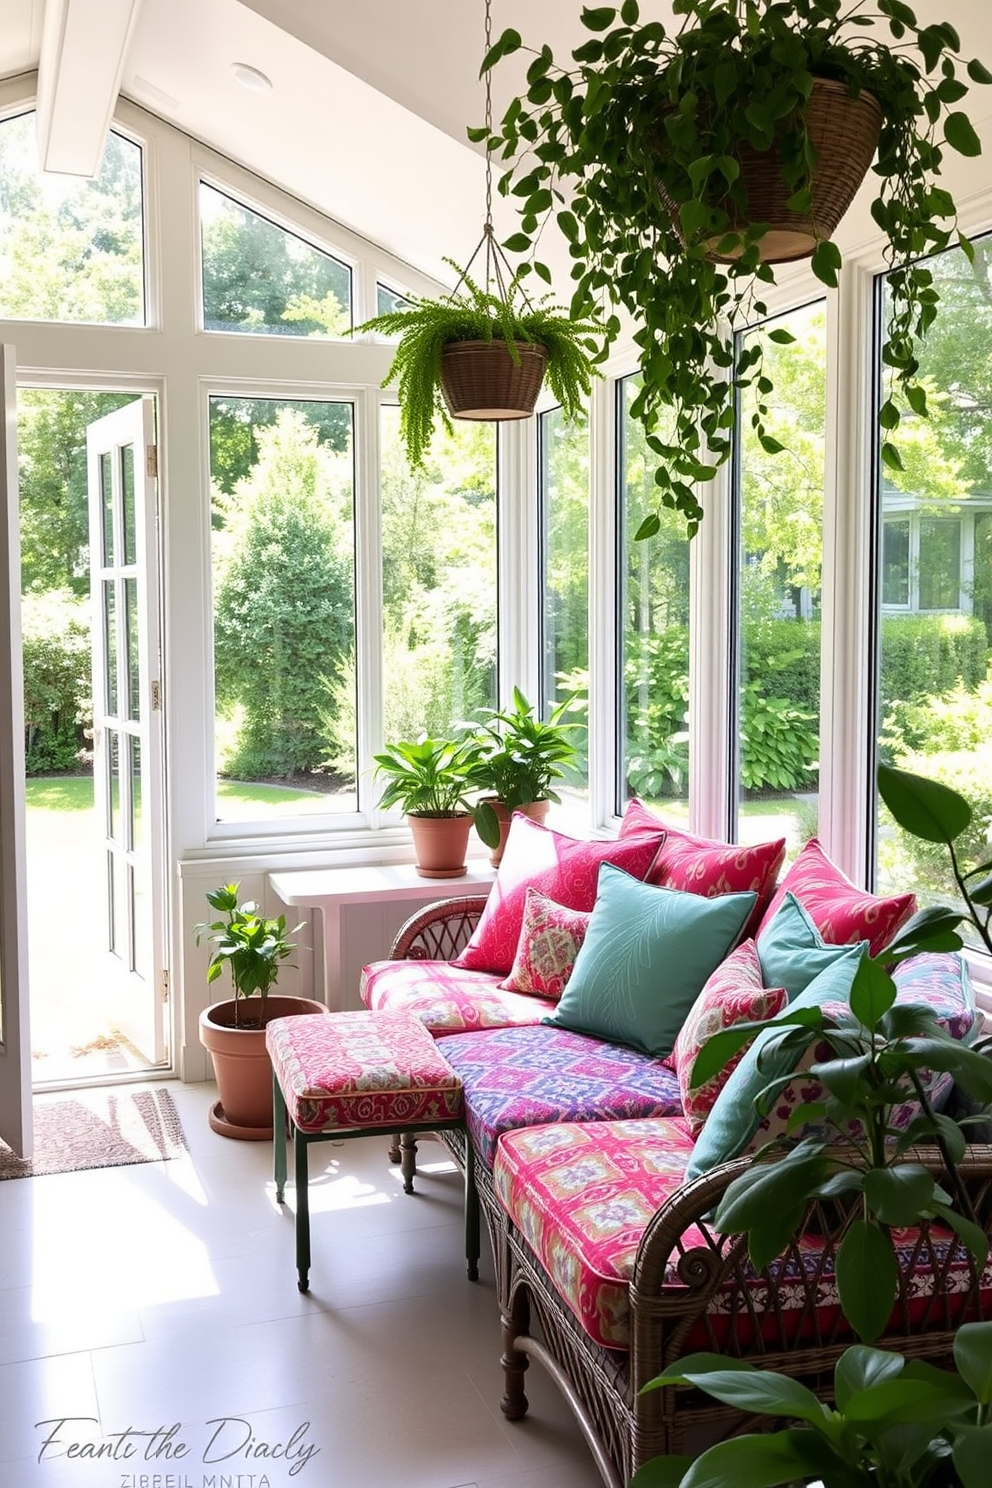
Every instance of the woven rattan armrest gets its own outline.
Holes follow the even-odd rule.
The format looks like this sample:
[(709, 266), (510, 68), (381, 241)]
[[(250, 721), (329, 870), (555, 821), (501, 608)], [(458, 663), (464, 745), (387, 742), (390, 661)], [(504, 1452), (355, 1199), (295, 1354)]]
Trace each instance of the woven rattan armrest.
[(480, 918), (487, 899), (487, 895), (475, 895), (433, 903), (420, 910), (404, 923), (398, 932), (391, 948), (389, 959), (440, 960), (449, 961), (455, 958), (468, 942)]

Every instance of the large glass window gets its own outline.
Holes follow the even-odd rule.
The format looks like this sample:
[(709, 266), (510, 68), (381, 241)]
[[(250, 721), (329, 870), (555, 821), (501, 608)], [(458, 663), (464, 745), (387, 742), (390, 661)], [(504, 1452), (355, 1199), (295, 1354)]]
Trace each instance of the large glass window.
[(496, 444), (494, 424), (457, 423), (452, 434), (438, 430), (422, 470), (411, 471), (399, 438), (399, 408), (389, 404), (382, 408), (382, 511), (384, 731), (386, 741), (446, 735), (454, 723), (470, 718), (478, 708), (496, 706), (497, 622), (496, 501)]
[[(764, 365), (775, 391), (764, 395), (756, 382), (742, 390), (739, 445), (741, 550), (740, 554), (739, 841), (750, 843), (785, 836), (790, 856), (816, 831), (819, 747), (820, 621), (825, 429), (825, 313), (821, 302), (789, 312), (746, 333), (744, 340), (761, 344)], [(768, 454), (752, 423), (759, 402), (765, 406), (764, 435), (785, 448)]]
[[(567, 423), (560, 407), (539, 416), (539, 489), (541, 540), (541, 590), (543, 601), (542, 704), (546, 712), (567, 696), (588, 706), (589, 662), (588, 638), (589, 432), (585, 422)], [(585, 791), (588, 785), (588, 761), (586, 750), (568, 777), (568, 787)], [(574, 739), (586, 737), (577, 732)]]
[(218, 398), (211, 399), (212, 542), (217, 782), (216, 816), (219, 821), (252, 820), (356, 809), (353, 413), (352, 404)]
[(0, 318), (113, 325), (141, 325), (145, 321), (141, 148), (113, 131), (109, 132), (100, 173), (93, 181), (40, 172), (33, 111), (0, 121)]
[[(879, 635), (879, 751), (881, 759), (953, 787), (967, 798), (973, 809), (973, 822), (955, 845), (964, 868), (992, 858), (992, 682), (989, 671), (992, 588), (992, 237), (977, 242), (974, 266), (960, 249), (951, 250), (929, 263), (941, 298), (938, 317), (918, 347), (921, 375), (927, 388), (930, 417), (922, 420), (907, 408), (893, 437), (902, 468), (887, 467), (878, 483), (883, 562)], [(953, 886), (946, 849), (902, 834), (881, 807), (878, 822), (877, 870), (880, 884), (887, 889), (914, 889), (924, 902), (951, 902)], [(898, 601), (890, 574), (893, 527), (905, 536), (903, 612), (887, 612), (885, 606)]]
[(617, 807), (620, 812), (631, 794), (660, 806), (666, 815), (688, 815), (689, 605), (689, 545), (682, 515), (662, 508), (660, 532), (647, 541), (635, 542), (634, 536), (645, 517), (657, 509), (657, 488), (653, 480), (654, 458), (647, 449), (641, 425), (628, 412), (637, 390), (637, 380), (631, 376), (618, 383), (621, 492), (620, 599), (622, 610), (620, 673), (622, 680), (622, 730), (620, 738), (622, 771)]
[(200, 204), (204, 327), (208, 330), (309, 337), (346, 335), (351, 329), (351, 271), (346, 265), (204, 182), (200, 182)]

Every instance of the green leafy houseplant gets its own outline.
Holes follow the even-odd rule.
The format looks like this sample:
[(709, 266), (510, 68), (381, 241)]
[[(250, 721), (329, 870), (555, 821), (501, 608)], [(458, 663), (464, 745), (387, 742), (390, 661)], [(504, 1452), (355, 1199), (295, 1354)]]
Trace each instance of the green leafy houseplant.
[(398, 805), (406, 814), (433, 818), (445, 818), (469, 813), (472, 773), (478, 762), (480, 753), (478, 744), (473, 739), (451, 740), (432, 739), (425, 735), (414, 741), (403, 741), (393, 744), (374, 756), (376, 775), (388, 781), (380, 798), (380, 805), (386, 808)]
[[(538, 801), (560, 801), (551, 783), (564, 776), (564, 768), (575, 760), (577, 752), (568, 735), (581, 725), (562, 721), (573, 706), (574, 698), (567, 698), (556, 706), (546, 720), (536, 717), (533, 706), (515, 686), (511, 707), (501, 710), (485, 709), (481, 727), (474, 736), (480, 750), (479, 758), (470, 775), (470, 783), (479, 790), (490, 793), (509, 813)], [(483, 799), (476, 803), (473, 814), (478, 835), (487, 847), (497, 848), (500, 838), (500, 823), (491, 801)]]
[[(257, 1026), (265, 1022), (266, 998), (278, 977), (280, 965), (288, 959), (295, 947), (290, 937), (302, 928), (302, 923), (287, 931), (285, 916), (267, 918), (260, 914), (258, 905), (251, 900), (239, 905), (238, 892), (240, 885), (235, 883), (207, 892), (206, 897), (210, 906), (226, 918), (195, 926), (197, 945), (205, 937), (213, 946), (207, 972), (207, 981), (210, 986), (229, 970), (236, 998), (234, 1027)], [(258, 994), (260, 1006), (258, 1020), (249, 1020), (239, 1017), (240, 1001)]]
[[(820, 1478), (827, 1488), (946, 1488), (987, 1488), (992, 1430), (992, 1323), (966, 1324), (957, 1331), (953, 1373), (870, 1346), (882, 1331), (896, 1299), (898, 1277), (891, 1231), (934, 1218), (954, 1231), (980, 1272), (988, 1257), (989, 1235), (976, 1223), (957, 1169), (966, 1149), (962, 1123), (932, 1109), (921, 1074), (925, 1069), (949, 1072), (962, 1090), (986, 1105), (992, 1100), (990, 1039), (967, 1046), (950, 1037), (927, 1007), (897, 1004), (887, 966), (923, 949), (960, 949), (954, 926), (964, 918), (987, 927), (990, 864), (965, 873), (955, 859), (953, 842), (967, 828), (971, 808), (957, 793), (930, 780), (882, 766), (879, 790), (900, 827), (948, 845), (965, 914), (939, 908), (922, 911), (878, 957), (862, 960), (844, 1016), (803, 1009), (774, 1021), (781, 1031), (762, 1053), (789, 1066), (757, 1098), (765, 1110), (796, 1073), (797, 1059), (815, 1042), (817, 1056), (808, 1073), (826, 1092), (822, 1101), (795, 1109), (789, 1130), (813, 1121), (822, 1134), (770, 1144), (724, 1194), (713, 1222), (724, 1233), (745, 1233), (754, 1265), (767, 1265), (795, 1233), (808, 1199), (853, 1198), (857, 1209), (836, 1254), (835, 1278), (842, 1310), (861, 1342), (846, 1351), (836, 1365), (833, 1409), (823, 1404), (801, 1383), (721, 1356), (703, 1353), (682, 1359), (646, 1388), (689, 1383), (742, 1410), (801, 1423), (778, 1432), (734, 1438), (692, 1459), (673, 1456), (648, 1463), (636, 1474), (631, 1488), (767, 1488)], [(714, 1073), (761, 1025), (719, 1034), (701, 1051), (693, 1080)], [(913, 1144), (935, 1144), (941, 1151), (950, 1193), (913, 1157)], [(894, 1109), (908, 1099), (917, 1101), (920, 1115), (903, 1131), (893, 1124)]]
[(504, 343), (513, 362), (520, 363), (520, 347), (537, 346), (546, 353), (545, 375), (552, 393), (568, 419), (582, 416), (591, 387), (594, 354), (598, 354), (601, 327), (589, 316), (578, 318), (544, 300), (529, 302), (516, 275), (507, 285), (505, 296), (494, 294), (463, 273), (458, 291), (440, 299), (418, 299), (371, 319), (358, 329), (401, 338), (383, 386), (397, 385), (400, 407), (400, 432), (412, 467), (422, 467), (438, 419), (450, 433), (452, 425), (442, 388), (442, 353), (451, 344), (470, 342)]
[[(555, 217), (573, 258), (573, 315), (583, 317), (604, 297), (633, 316), (643, 381), (631, 411), (642, 423), (657, 463), (659, 501), (684, 513), (691, 535), (703, 514), (694, 488), (730, 456), (738, 389), (753, 384), (758, 394), (753, 426), (767, 453), (783, 448), (764, 428), (772, 389), (757, 338), (734, 344), (733, 332), (768, 315), (762, 289), (776, 278), (762, 254), (767, 222), (750, 222), (742, 156), (779, 152), (790, 212), (814, 215), (812, 271), (825, 286), (837, 287), (842, 254), (817, 227), (817, 153), (806, 125), (818, 80), (840, 84), (853, 101), (870, 94), (881, 108), (871, 215), (884, 237), (891, 298), (884, 359), (890, 380), (879, 413), (886, 464), (901, 463), (891, 435), (901, 419), (896, 390), (916, 414), (926, 415), (926, 392), (916, 379), (915, 341), (933, 322), (939, 298), (924, 258), (956, 240), (956, 206), (939, 179), (945, 145), (969, 157), (980, 153), (980, 141), (967, 115), (956, 107), (972, 82), (992, 83), (992, 74), (979, 60), (963, 61), (958, 36), (950, 22), (921, 26), (904, 0), (791, 0), (673, 0), (680, 27), (669, 31), (659, 20), (641, 24), (637, 0), (625, 0), (621, 7), (587, 7), (580, 18), (591, 37), (572, 52), (571, 66), (559, 66), (549, 45), (534, 48), (524, 97), (513, 98), (497, 131), (469, 130), (512, 165), (499, 187), (519, 200), (520, 229), (504, 246), (531, 253), (548, 219)], [(523, 46), (519, 32), (508, 28), (485, 55), (483, 72)], [(649, 537), (660, 527), (657, 511), (645, 517), (636, 536)], [(609, 340), (622, 330), (618, 314), (606, 321)], [(792, 338), (782, 329), (769, 333), (781, 342)]]

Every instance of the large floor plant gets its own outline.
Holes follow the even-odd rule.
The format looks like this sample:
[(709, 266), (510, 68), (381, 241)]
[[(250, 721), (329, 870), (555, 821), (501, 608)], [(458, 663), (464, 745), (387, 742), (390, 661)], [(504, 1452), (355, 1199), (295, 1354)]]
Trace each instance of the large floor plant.
[[(880, 409), (883, 461), (894, 467), (901, 462), (893, 437), (903, 399), (916, 414), (926, 414), (926, 392), (917, 377), (916, 341), (935, 318), (938, 296), (924, 258), (958, 239), (954, 201), (940, 180), (945, 146), (971, 157), (982, 150), (975, 129), (959, 105), (971, 82), (992, 83), (992, 73), (978, 60), (965, 61), (950, 21), (920, 25), (912, 8), (901, 0), (674, 0), (677, 26), (641, 21), (637, 0), (625, 0), (619, 9), (596, 5), (580, 12), (588, 38), (561, 67), (549, 45), (534, 46), (524, 95), (512, 100), (497, 131), (470, 130), (512, 164), (499, 188), (518, 200), (521, 226), (506, 246), (532, 253), (549, 218), (555, 218), (573, 259), (573, 316), (583, 317), (604, 299), (633, 316), (643, 379), (631, 413), (642, 422), (657, 463), (659, 501), (684, 513), (691, 535), (703, 515), (695, 489), (730, 455), (738, 389), (752, 383), (758, 392), (755, 431), (769, 454), (782, 448), (764, 427), (772, 389), (756, 338), (735, 343), (733, 332), (768, 315), (765, 288), (776, 276), (762, 249), (769, 224), (750, 215), (742, 159), (777, 151), (791, 211), (812, 215), (812, 271), (825, 286), (837, 287), (842, 253), (816, 225), (818, 157), (807, 120), (818, 81), (839, 84), (852, 101), (871, 94), (881, 111), (870, 212), (884, 237), (891, 299), (883, 359), (890, 379)], [(484, 72), (524, 45), (518, 31), (506, 29), (484, 59)], [(660, 526), (657, 512), (646, 517), (637, 536), (648, 537)], [(609, 316), (610, 337), (620, 334), (620, 319)]]
[[(791, 1079), (812, 1042), (819, 1056), (808, 1072), (825, 1090), (823, 1102), (794, 1111), (791, 1130), (813, 1121), (821, 1134), (770, 1144), (727, 1190), (715, 1214), (715, 1226), (726, 1233), (746, 1233), (752, 1262), (758, 1269), (772, 1262), (795, 1232), (810, 1198), (854, 1200), (856, 1211), (836, 1255), (835, 1280), (843, 1312), (858, 1339), (837, 1361), (832, 1407), (797, 1380), (712, 1353), (686, 1356), (646, 1388), (691, 1384), (743, 1412), (797, 1423), (782, 1430), (734, 1438), (692, 1458), (673, 1456), (647, 1463), (635, 1476), (631, 1488), (768, 1488), (820, 1480), (825, 1488), (986, 1488), (992, 1475), (992, 1322), (966, 1322), (956, 1333), (953, 1372), (873, 1346), (896, 1302), (898, 1275), (891, 1231), (931, 1221), (947, 1226), (968, 1251), (979, 1274), (988, 1259), (989, 1237), (973, 1215), (956, 1167), (966, 1153), (963, 1125), (931, 1108), (921, 1071), (945, 1071), (982, 1106), (992, 1102), (991, 1039), (967, 1045), (948, 1036), (927, 1007), (898, 1004), (889, 966), (923, 949), (960, 948), (955, 926), (966, 918), (986, 934), (992, 863), (966, 873), (954, 855), (954, 841), (967, 828), (971, 808), (955, 791), (906, 772), (881, 767), (880, 792), (900, 827), (948, 845), (965, 911), (923, 910), (877, 958), (862, 960), (844, 1016), (814, 1008), (775, 1019), (780, 1032), (765, 1051), (779, 1072), (758, 1099), (765, 1106)], [(760, 1026), (718, 1033), (700, 1054), (692, 1079), (708, 1079)], [(916, 1144), (940, 1148), (947, 1189), (913, 1155)], [(893, 1112), (908, 1099), (917, 1101), (920, 1115), (903, 1131), (892, 1122)]]

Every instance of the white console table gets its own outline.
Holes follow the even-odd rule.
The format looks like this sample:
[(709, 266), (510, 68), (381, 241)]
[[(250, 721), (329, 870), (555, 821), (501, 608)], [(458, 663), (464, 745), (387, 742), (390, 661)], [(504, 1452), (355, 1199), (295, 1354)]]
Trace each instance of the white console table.
[(289, 908), (319, 910), (322, 918), (324, 989), (314, 987), (314, 996), (323, 994), (330, 1009), (360, 1008), (359, 981), (362, 965), (386, 956), (396, 932), (417, 907), (440, 900), (488, 892), (496, 873), (485, 859), (469, 861), (467, 874), (452, 879), (429, 879), (419, 876), (412, 864), (346, 866), (317, 870), (288, 870), (268, 874), (268, 885), (274, 895)]

